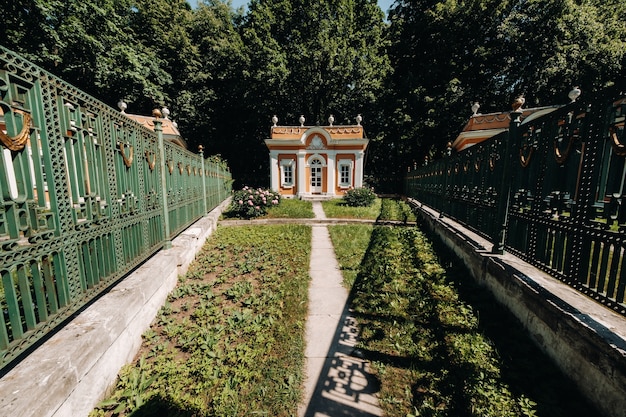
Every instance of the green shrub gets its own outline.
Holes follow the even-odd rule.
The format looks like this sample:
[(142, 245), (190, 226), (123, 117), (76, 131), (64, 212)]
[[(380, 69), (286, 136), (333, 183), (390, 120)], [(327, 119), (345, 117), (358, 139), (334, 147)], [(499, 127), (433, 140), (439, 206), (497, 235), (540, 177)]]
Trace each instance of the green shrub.
[(229, 214), (234, 217), (253, 218), (261, 216), (266, 214), (269, 207), (275, 206), (280, 203), (280, 194), (270, 190), (259, 188), (255, 189), (247, 186), (241, 190), (235, 191), (229, 210)]
[(354, 207), (368, 207), (372, 205), (376, 198), (375, 192), (369, 188), (355, 188), (347, 191), (343, 198), (344, 202), (349, 206)]

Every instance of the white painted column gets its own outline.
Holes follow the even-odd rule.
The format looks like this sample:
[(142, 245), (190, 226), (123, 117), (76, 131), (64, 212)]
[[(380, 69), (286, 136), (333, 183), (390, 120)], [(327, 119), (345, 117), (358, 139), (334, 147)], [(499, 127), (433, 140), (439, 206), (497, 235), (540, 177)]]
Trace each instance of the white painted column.
[(335, 162), (336, 154), (334, 153), (327, 153), (327, 176), (326, 180), (327, 186), (327, 194), (335, 195), (335, 170), (336, 166)]
[(303, 195), (306, 191), (306, 183), (307, 179), (305, 176), (305, 163), (306, 165), (305, 156), (306, 152), (301, 150), (298, 154), (297, 167), (297, 195)]
[(279, 192), (280, 176), (280, 168), (278, 164), (278, 154), (271, 152), (270, 155), (270, 173), (271, 189), (276, 192)]
[(355, 153), (355, 177), (354, 181), (355, 185), (355, 188), (358, 188), (363, 187), (363, 151), (360, 151)]

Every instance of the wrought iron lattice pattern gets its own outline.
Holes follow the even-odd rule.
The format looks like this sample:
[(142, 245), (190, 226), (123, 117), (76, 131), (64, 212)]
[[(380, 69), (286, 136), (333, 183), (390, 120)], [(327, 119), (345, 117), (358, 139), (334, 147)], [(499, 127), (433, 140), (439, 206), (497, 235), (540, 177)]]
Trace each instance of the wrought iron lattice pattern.
[[(528, 122), (512, 123), (507, 131), (458, 153), (409, 172), (405, 179), (406, 194), (457, 220), (496, 243), (502, 231), (506, 237), (505, 248), (528, 262), (626, 316), (626, 137), (624, 130), (626, 111), (626, 91), (615, 87), (586, 100), (582, 98)], [(503, 198), (507, 208), (504, 219), (497, 219), (496, 210)], [(510, 162), (510, 173), (501, 171), (506, 157)], [(499, 220), (503, 220), (504, 231), (500, 230)]]
[[(215, 163), (204, 163), (202, 157), (168, 142), (160, 148), (158, 134), (141, 125), (0, 46), (0, 310), (0, 369), (56, 326), (163, 246), (166, 241), (222, 202), (230, 194), (231, 174), (227, 168)], [(159, 163), (161, 151), (165, 154), (166, 165)], [(161, 173), (164, 169), (167, 183), (163, 188)], [(166, 236), (166, 222), (171, 225), (170, 236)]]

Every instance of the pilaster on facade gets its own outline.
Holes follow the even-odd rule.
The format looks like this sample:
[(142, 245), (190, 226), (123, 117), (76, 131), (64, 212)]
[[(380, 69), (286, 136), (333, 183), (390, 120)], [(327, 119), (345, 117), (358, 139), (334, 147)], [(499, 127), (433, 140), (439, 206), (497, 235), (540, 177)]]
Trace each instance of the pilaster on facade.
[(279, 184), (281, 175), (280, 172), (280, 167), (278, 161), (278, 154), (270, 151), (270, 169), (271, 175), (270, 173), (271, 189), (274, 191), (279, 192), (280, 187)]
[(356, 153), (355, 176), (355, 188), (359, 188), (363, 187), (363, 177), (364, 173), (363, 172), (364, 160), (363, 155), (364, 157), (364, 151), (361, 151)]

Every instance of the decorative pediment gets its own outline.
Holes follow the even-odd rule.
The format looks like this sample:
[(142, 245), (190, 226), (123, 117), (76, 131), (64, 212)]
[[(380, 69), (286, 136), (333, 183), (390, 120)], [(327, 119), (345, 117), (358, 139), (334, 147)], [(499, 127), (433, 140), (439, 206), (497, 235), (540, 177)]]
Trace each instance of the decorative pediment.
[(322, 139), (318, 136), (314, 136), (308, 146), (307, 149), (314, 150), (319, 150), (326, 149), (326, 147)]

